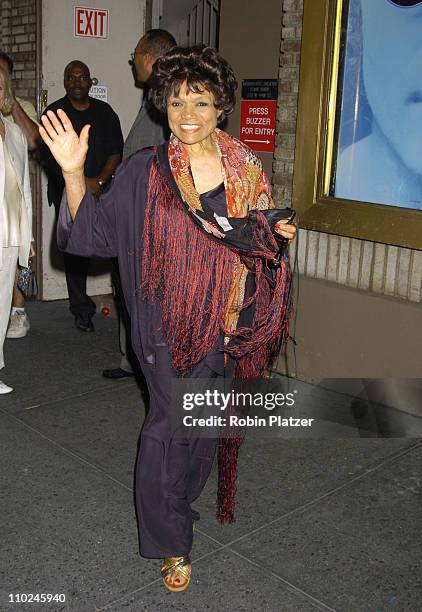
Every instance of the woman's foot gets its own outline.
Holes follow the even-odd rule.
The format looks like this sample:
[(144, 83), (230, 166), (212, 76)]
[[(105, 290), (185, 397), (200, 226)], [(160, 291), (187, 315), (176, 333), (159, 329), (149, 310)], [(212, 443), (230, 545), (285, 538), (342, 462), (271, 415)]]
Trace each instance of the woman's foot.
[(4, 382), (0, 381), (0, 394), (6, 394), (11, 392), (12, 390), (13, 392), (13, 388), (5, 384)]
[(161, 570), (163, 581), (166, 587), (173, 592), (180, 592), (186, 590), (190, 583), (192, 571), (192, 568), (189, 556), (183, 557), (173, 557), (165, 558)]

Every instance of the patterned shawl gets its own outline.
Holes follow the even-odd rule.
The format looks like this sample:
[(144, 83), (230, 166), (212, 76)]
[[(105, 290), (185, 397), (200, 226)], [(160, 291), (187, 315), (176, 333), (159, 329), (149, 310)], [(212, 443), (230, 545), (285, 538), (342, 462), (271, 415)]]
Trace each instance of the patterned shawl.
[[(142, 281), (143, 292), (147, 299), (157, 299), (161, 302), (164, 330), (175, 369), (184, 376), (214, 347), (221, 332), (225, 335), (225, 352), (236, 359), (236, 375), (245, 378), (262, 375), (271, 357), (280, 349), (281, 343), (286, 336), (290, 280), (288, 260), (284, 260), (278, 272), (269, 272), (269, 267), (279, 248), (262, 211), (274, 207), (270, 193), (270, 187), (260, 161), (254, 153), (233, 137), (216, 128), (214, 137), (220, 154), (226, 193), (228, 217), (246, 220), (243, 229), (229, 232), (222, 238), (216, 237), (212, 227), (197, 214), (203, 209), (190, 172), (188, 155), (176, 137), (172, 136), (168, 146), (168, 158), (173, 177), (179, 191), (178, 196), (165, 176), (158, 162), (153, 164), (148, 187), (148, 200), (144, 231), (144, 247)], [(245, 284), (248, 270), (244, 257), (254, 258), (256, 293), (245, 301)], [(254, 318), (250, 328), (237, 328), (241, 309), (254, 302)], [(274, 283), (269, 282), (269, 277), (274, 277)]]

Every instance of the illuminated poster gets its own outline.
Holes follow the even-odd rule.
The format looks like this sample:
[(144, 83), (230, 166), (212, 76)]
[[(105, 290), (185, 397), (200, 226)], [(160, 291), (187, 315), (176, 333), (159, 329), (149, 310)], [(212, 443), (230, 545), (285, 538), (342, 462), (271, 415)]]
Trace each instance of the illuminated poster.
[(343, 5), (342, 36), (339, 72), (339, 89), (337, 99), (336, 136), (329, 195), (347, 199), (422, 210), (422, 1), (402, 0), (344, 0)]

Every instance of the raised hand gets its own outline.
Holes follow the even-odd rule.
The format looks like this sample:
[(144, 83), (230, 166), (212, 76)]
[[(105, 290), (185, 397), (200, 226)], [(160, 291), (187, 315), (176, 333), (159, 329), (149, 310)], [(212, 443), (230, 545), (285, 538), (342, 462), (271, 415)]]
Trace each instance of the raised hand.
[(71, 121), (63, 110), (58, 109), (56, 115), (53, 111), (49, 111), (41, 117), (42, 125), (39, 130), (41, 137), (50, 150), (55, 159), (62, 169), (63, 173), (75, 173), (84, 172), (84, 164), (88, 149), (88, 140), (90, 125), (85, 125), (82, 129), (79, 138), (74, 130)]

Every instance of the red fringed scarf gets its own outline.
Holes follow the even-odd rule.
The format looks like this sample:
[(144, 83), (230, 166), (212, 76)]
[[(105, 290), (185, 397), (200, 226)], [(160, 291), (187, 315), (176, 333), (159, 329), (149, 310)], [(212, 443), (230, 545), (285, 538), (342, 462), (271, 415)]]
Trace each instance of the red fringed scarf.
[(220, 330), (224, 328), (224, 318), (237, 257), (228, 247), (210, 241), (207, 235), (189, 219), (185, 208), (161, 172), (157, 162), (153, 162), (149, 179), (148, 198), (144, 229), (144, 240), (142, 285), (146, 299), (159, 299), (162, 309), (163, 327), (171, 356), (173, 368), (183, 376), (187, 375), (194, 365), (203, 359), (216, 343)]
[[(251, 210), (256, 211), (253, 245), (244, 255), (254, 258), (256, 292), (245, 301), (245, 283), (248, 270), (242, 263), (239, 253), (221, 240), (211, 240), (204, 227), (199, 227), (188, 214), (202, 209), (189, 169), (189, 157), (174, 135), (170, 140), (168, 152), (171, 171), (182, 196), (183, 203), (171, 187), (157, 160), (153, 161), (148, 184), (148, 196), (143, 239), (142, 288), (145, 299), (157, 299), (161, 304), (164, 333), (175, 370), (183, 377), (214, 348), (221, 330), (225, 335), (225, 352), (235, 359), (234, 377), (246, 378), (260, 376), (266, 369), (270, 360), (279, 350), (283, 341), (287, 337), (290, 300), (290, 265), (285, 259), (277, 273), (275, 286), (271, 288), (263, 269), (279, 250), (264, 215), (258, 211), (273, 207), (269, 186), (260, 161), (250, 150), (226, 133), (216, 130), (215, 142), (219, 151), (225, 179), (228, 217), (246, 217)], [(220, 522), (233, 522), (234, 516), (238, 451), (244, 436), (219, 438), (219, 467), (218, 503), (217, 516)], [(237, 328), (240, 311), (251, 302), (255, 303), (253, 322), (250, 328)]]

